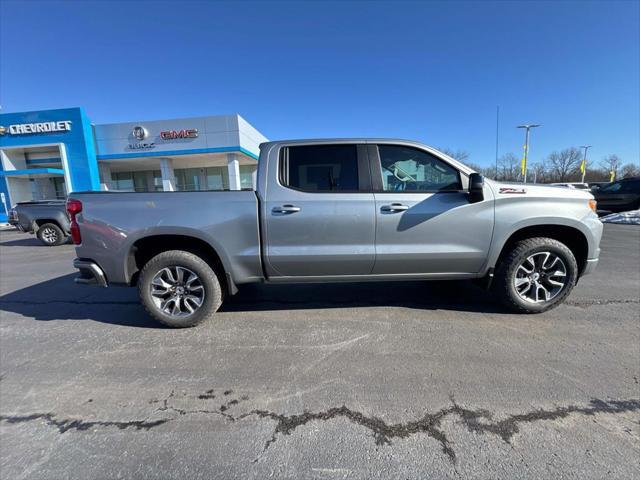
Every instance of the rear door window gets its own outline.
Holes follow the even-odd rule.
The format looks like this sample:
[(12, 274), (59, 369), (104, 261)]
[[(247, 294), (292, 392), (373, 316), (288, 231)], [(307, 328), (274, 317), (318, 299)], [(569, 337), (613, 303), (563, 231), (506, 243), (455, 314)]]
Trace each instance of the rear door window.
[(357, 146), (353, 144), (339, 145), (316, 145), (287, 147), (284, 151), (281, 159), (280, 180), (283, 185), (298, 190), (309, 192), (354, 192), (359, 190), (359, 179)]

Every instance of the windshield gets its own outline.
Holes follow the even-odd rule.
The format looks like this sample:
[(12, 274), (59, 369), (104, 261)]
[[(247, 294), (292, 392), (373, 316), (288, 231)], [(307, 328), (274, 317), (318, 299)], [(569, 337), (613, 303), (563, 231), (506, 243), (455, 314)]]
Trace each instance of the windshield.
[(621, 188), (621, 183), (617, 182), (601, 187), (600, 191), (603, 192), (616, 192), (620, 190)]

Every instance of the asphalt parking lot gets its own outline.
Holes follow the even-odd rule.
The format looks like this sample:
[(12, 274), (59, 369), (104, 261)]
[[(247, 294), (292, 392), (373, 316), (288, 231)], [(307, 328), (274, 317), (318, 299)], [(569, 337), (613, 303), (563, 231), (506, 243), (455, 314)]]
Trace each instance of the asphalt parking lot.
[(598, 272), (581, 280), (566, 304), (546, 314), (525, 317), (504, 312), (481, 289), (464, 282), (245, 287), (223, 307), (218, 320), (190, 330), (164, 330), (147, 318), (132, 289), (102, 289), (73, 285), (73, 246), (43, 247), (31, 236), (14, 232), (0, 232), (0, 476), (7, 479), (170, 478), (474, 478), (639, 478), (640, 474), (640, 227), (607, 224)]

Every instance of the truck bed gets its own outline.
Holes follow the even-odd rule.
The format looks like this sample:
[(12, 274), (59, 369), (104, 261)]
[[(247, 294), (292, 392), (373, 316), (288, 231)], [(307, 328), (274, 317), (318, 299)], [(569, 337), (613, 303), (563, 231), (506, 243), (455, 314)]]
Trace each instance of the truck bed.
[[(137, 269), (133, 257), (137, 240), (152, 236), (151, 242), (171, 242), (171, 236), (188, 236), (197, 238), (209, 244), (219, 253), (222, 264), (237, 284), (261, 280), (263, 276), (260, 258), (260, 242), (258, 218), (258, 199), (254, 191), (200, 191), (196, 192), (164, 192), (142, 193), (108, 192), (75, 192), (70, 196), (82, 202), (82, 213), (77, 216), (82, 236), (82, 244), (77, 246), (77, 257), (83, 259), (83, 251), (101, 266), (110, 284), (128, 284)], [(125, 261), (125, 266), (118, 263)]]

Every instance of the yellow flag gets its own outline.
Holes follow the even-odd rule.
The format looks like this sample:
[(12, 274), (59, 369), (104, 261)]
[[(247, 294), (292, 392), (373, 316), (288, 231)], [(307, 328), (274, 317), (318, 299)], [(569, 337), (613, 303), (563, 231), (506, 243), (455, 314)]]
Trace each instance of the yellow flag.
[(610, 173), (610, 182), (613, 182), (615, 180), (616, 172), (613, 170), (611, 170)]
[(587, 161), (583, 160), (580, 165), (580, 173), (584, 174), (586, 169), (586, 162)]
[(526, 157), (523, 156), (521, 163), (521, 175), (525, 176), (524, 175), (526, 170)]

